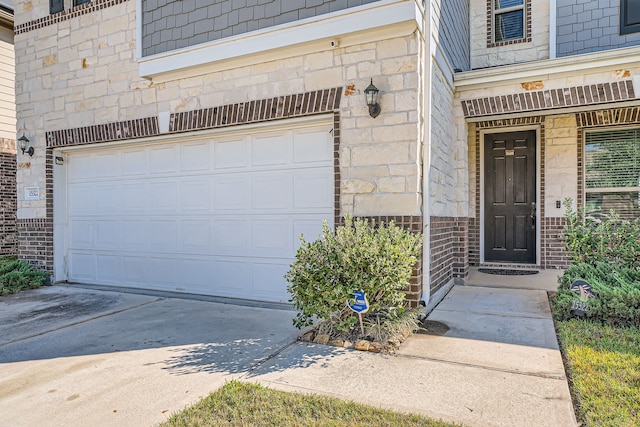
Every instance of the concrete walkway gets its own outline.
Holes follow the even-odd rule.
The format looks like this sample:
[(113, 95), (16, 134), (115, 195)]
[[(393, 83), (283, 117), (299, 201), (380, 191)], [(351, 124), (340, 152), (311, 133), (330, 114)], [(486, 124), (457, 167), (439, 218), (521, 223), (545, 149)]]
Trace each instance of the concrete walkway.
[[(554, 330), (546, 293), (542, 290), (493, 288), (478, 286), (455, 286), (427, 318), (433, 322), (433, 329), (450, 328), (442, 335), (414, 335), (403, 344), (397, 355), (384, 355), (352, 351), (312, 344), (295, 343), (242, 378), (277, 389), (325, 394), (389, 409), (409, 412), (470, 426), (487, 426), (567, 427), (576, 425), (570, 394)], [(305, 362), (303, 367), (292, 364), (294, 360)]]
[(430, 315), (433, 335), (412, 335), (396, 355), (384, 355), (296, 342), (297, 331), (291, 326), (294, 311), (232, 305), (149, 294), (137, 294), (63, 286), (53, 286), (0, 299), (0, 426), (152, 426), (233, 379), (260, 383), (276, 389), (324, 394), (399, 411), (417, 413), (470, 426), (566, 427), (576, 425), (545, 290), (456, 285)]

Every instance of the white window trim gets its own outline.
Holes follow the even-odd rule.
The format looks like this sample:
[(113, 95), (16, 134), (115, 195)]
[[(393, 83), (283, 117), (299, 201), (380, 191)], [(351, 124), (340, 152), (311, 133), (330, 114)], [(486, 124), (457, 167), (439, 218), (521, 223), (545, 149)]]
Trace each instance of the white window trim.
[(417, 29), (422, 30), (424, 11), (420, 2), (415, 0), (385, 0), (272, 27), (164, 53), (142, 57), (142, 0), (137, 0), (137, 52), (140, 76), (158, 82), (171, 80), (260, 63), (310, 53), (411, 34)]
[[(509, 42), (515, 40), (519, 40), (526, 39), (527, 36), (526, 31), (526, 0), (520, 5), (495, 9), (495, 0), (491, 0), (492, 2), (492, 17), (491, 15), (493, 34), (492, 33), (493, 43), (498, 43)], [(496, 16), (510, 12), (516, 11), (521, 10), (523, 11), (522, 17), (522, 37), (510, 39), (496, 40), (496, 35), (498, 30), (496, 24)]]

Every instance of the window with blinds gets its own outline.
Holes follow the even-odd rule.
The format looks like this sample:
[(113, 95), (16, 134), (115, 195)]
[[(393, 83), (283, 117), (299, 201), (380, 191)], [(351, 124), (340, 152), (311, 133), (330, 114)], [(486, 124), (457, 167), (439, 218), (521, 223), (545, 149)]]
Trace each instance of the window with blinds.
[(493, 0), (494, 42), (499, 42), (524, 38), (524, 19), (525, 15), (524, 4), (524, 0)]
[(640, 190), (640, 128), (635, 128), (585, 133), (584, 167), (585, 173), (585, 205), (587, 217), (596, 220), (606, 219), (612, 209), (624, 219), (632, 220), (640, 216), (639, 202)]

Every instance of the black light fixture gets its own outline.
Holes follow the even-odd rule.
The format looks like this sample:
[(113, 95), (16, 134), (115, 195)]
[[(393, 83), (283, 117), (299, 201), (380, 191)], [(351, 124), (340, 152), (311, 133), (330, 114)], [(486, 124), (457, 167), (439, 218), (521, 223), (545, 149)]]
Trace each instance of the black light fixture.
[(33, 156), (34, 152), (34, 147), (30, 146), (30, 142), (23, 132), (23, 134), (18, 140), (18, 145), (24, 155), (25, 151), (30, 155), (28, 156)]
[(370, 85), (366, 88), (364, 92), (366, 97), (366, 101), (369, 108), (369, 113), (372, 118), (376, 117), (380, 114), (381, 110), (378, 100), (379, 89), (374, 85), (371, 78)]

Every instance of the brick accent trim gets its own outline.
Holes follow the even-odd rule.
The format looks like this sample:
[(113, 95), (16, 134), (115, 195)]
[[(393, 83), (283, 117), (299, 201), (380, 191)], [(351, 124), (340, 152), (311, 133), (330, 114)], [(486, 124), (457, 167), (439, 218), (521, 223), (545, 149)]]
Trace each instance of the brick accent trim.
[(181, 132), (237, 125), (318, 114), (331, 112), (339, 108), (342, 88), (333, 88), (316, 91), (251, 101), (185, 112), (170, 114), (169, 132)]
[(467, 118), (510, 113), (527, 112), (606, 103), (630, 100), (634, 100), (636, 96), (634, 91), (632, 79), (619, 81), (557, 89), (551, 89), (472, 99), (462, 100), (463, 113)]
[(531, 11), (531, 0), (525, 0), (524, 9), (524, 38), (509, 40), (498, 42), (494, 42), (493, 19), (493, 6), (494, 0), (486, 0), (487, 10), (487, 48), (499, 47), (516, 44), (530, 42), (532, 41), (531, 32), (532, 34)]
[(15, 26), (14, 31), (16, 35), (28, 32), (71, 19), (77, 17), (100, 10), (126, 2), (127, 0), (93, 0), (93, 1), (76, 6), (69, 9), (34, 20)]
[(17, 203), (16, 184), (16, 153), (10, 153), (0, 152), (0, 255), (13, 254), (17, 254), (17, 239), (16, 216)]
[(432, 295), (443, 287), (452, 279), (458, 277), (466, 277), (469, 271), (468, 252), (468, 218), (446, 217), (434, 217), (430, 218), (429, 234), (430, 244), (430, 293)]
[[(423, 216), (365, 216), (360, 218), (375, 221), (375, 225), (383, 223), (388, 224), (391, 220), (396, 225), (404, 228), (416, 233), (423, 233)], [(423, 294), (423, 269), (422, 271), (424, 253), (421, 255), (411, 277), (409, 289), (405, 291), (406, 297), (412, 307), (417, 307)], [(344, 224), (344, 218), (338, 215), (335, 219), (335, 226), (337, 227)], [(434, 290), (432, 285), (431, 293), (433, 294)]]
[(17, 226), (19, 238), (18, 251), (19, 258), (28, 261), (33, 265), (38, 268), (51, 273), (53, 270), (53, 221), (48, 218), (31, 218), (29, 219), (17, 219)]
[(590, 127), (604, 126), (622, 124), (627, 124), (640, 123), (640, 107), (630, 107), (628, 108), (622, 108), (585, 112), (581, 112), (576, 114), (577, 125), (579, 128)]
[[(338, 88), (327, 89), (220, 106), (171, 114), (169, 120), (169, 133), (175, 133), (211, 129), (290, 118), (335, 112), (339, 107), (342, 89)], [(46, 140), (48, 148), (97, 143), (112, 141), (133, 139), (160, 135), (158, 117), (147, 117), (139, 119), (46, 132)]]
[(88, 126), (72, 129), (68, 129), (46, 132), (46, 142), (48, 148), (88, 144), (121, 140), (126, 140), (159, 135), (158, 121), (157, 117), (149, 117), (145, 118), (105, 124)]
[(563, 239), (564, 235), (564, 229), (566, 222), (564, 217), (551, 217), (549, 218), (544, 218), (544, 230), (542, 251), (543, 257), (542, 267), (547, 269), (554, 268), (566, 268), (570, 265), (570, 261), (565, 249), (565, 244)]

